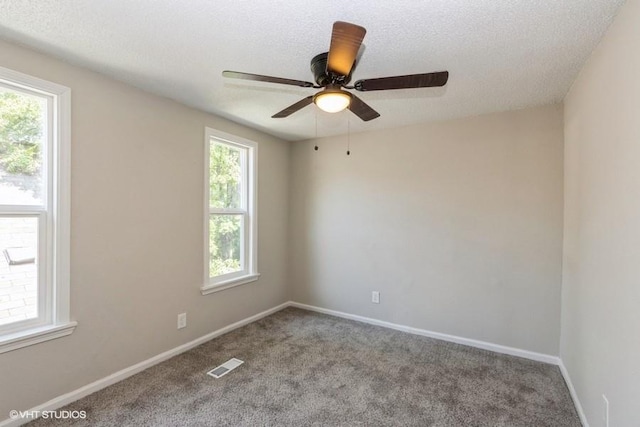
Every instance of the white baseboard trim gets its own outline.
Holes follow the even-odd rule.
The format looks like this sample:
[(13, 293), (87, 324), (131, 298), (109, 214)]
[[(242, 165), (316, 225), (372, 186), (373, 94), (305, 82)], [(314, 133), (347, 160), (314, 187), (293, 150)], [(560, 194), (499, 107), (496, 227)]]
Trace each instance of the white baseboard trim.
[(509, 355), (521, 357), (532, 360), (557, 365), (559, 365), (559, 357), (530, 351), (491, 343), (447, 334), (407, 326), (351, 314), (295, 302), (290, 302), (290, 306), (357, 321), (423, 336), (473, 347)]
[(558, 365), (560, 369), (568, 388), (583, 427), (589, 427), (587, 419), (582, 406), (577, 395), (577, 393), (570, 378), (569, 373), (561, 359), (559, 359), (559, 363)]
[[(53, 411), (93, 393), (125, 379), (146, 369), (180, 354), (204, 343), (212, 339), (227, 333), (277, 312), (289, 306), (291, 302), (286, 302), (277, 306), (254, 315), (217, 330), (187, 343), (167, 351), (84, 386), (80, 388), (55, 398), (36, 407), (23, 412), (49, 411)], [(22, 425), (34, 420), (30, 418), (19, 419), (6, 419), (0, 422), (0, 427), (12, 427)]]

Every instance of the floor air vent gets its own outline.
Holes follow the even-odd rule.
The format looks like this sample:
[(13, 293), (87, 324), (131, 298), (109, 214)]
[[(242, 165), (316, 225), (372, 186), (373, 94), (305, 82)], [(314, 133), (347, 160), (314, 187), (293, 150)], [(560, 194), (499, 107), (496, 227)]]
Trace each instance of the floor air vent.
[(235, 358), (233, 358), (228, 361), (206, 373), (215, 378), (220, 378), (239, 366), (244, 363), (243, 361)]

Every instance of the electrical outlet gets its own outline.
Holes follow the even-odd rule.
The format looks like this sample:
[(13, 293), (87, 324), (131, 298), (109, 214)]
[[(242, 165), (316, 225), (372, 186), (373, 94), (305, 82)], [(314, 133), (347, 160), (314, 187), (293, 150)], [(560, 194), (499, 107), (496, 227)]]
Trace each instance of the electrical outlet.
[(177, 328), (180, 329), (185, 328), (187, 325), (187, 313), (182, 313), (178, 315), (177, 324)]
[(372, 291), (372, 296), (371, 300), (373, 304), (374, 303), (379, 304), (380, 302), (380, 293), (377, 291)]
[(603, 394), (602, 396), (604, 404), (604, 410), (603, 417), (604, 425), (605, 427), (609, 427), (609, 402), (606, 396)]

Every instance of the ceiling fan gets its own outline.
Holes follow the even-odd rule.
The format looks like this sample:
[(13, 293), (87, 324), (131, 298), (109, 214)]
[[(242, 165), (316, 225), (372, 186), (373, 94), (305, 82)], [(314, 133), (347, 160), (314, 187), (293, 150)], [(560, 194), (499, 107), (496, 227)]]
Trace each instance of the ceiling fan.
[(366, 32), (365, 28), (351, 23), (336, 21), (333, 26), (331, 42), (329, 51), (315, 56), (311, 61), (311, 70), (314, 76), (316, 84), (304, 81), (232, 71), (223, 71), (223, 77), (283, 84), (311, 88), (322, 88), (324, 89), (295, 103), (272, 116), (272, 118), (284, 118), (312, 103), (316, 104), (321, 110), (332, 113), (339, 112), (347, 108), (365, 122), (376, 118), (381, 115), (359, 98), (344, 89), (354, 89), (358, 91), (368, 91), (445, 86), (449, 75), (448, 71), (359, 80), (355, 82), (353, 86), (348, 85), (356, 66), (356, 58)]

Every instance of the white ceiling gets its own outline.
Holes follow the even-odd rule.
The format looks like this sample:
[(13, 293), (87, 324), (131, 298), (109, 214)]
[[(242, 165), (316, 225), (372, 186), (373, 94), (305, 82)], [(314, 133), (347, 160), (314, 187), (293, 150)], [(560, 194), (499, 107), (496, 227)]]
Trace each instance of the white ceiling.
[[(348, 127), (355, 132), (526, 107), (561, 101), (592, 49), (596, 45), (623, 0), (359, 0), (355, 1), (319, 0), (243, 0), (227, 1), (201, 0), (43, 0), (34, 1), (0, 0), (0, 37), (19, 42), (134, 85), (289, 140), (312, 138), (316, 134), (323, 136), (345, 133)], [(311, 105), (285, 119), (274, 119), (270, 116), (316, 90), (221, 78), (224, 69), (313, 81), (308, 62), (314, 55), (328, 50), (332, 23), (339, 19), (366, 27), (365, 50), (353, 78), (358, 79), (448, 70), (451, 78), (444, 88), (357, 93), (382, 116), (365, 124), (348, 111), (330, 115)]]

